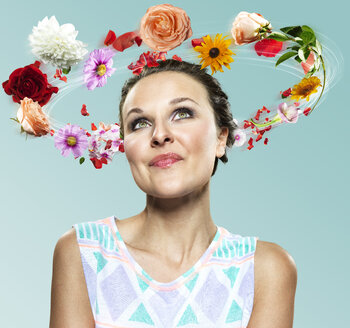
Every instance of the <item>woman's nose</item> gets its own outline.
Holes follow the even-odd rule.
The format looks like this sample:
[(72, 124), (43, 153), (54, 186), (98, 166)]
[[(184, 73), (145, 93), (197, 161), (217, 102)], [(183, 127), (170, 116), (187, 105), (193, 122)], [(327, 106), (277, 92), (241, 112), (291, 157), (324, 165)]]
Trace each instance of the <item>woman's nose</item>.
[(174, 139), (172, 134), (170, 130), (163, 124), (159, 125), (159, 124), (155, 127), (151, 140), (151, 146), (153, 147), (157, 146), (162, 145), (168, 142), (169, 143), (173, 142)]

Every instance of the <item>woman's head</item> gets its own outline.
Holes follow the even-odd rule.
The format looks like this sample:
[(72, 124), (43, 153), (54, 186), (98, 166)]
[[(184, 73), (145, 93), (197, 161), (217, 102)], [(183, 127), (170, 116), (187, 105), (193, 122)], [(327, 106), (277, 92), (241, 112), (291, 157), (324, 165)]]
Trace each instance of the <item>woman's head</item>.
[[(155, 67), (151, 67), (145, 66), (140, 74), (132, 77), (126, 81), (122, 89), (121, 98), (119, 108), (119, 118), (122, 135), (124, 134), (123, 109), (126, 97), (129, 92), (134, 85), (143, 78), (152, 74), (167, 71), (181, 72), (187, 74), (201, 83), (207, 90), (209, 101), (214, 111), (216, 123), (219, 128), (223, 127), (227, 127), (229, 132), (227, 140), (227, 147), (231, 148), (234, 143), (234, 131), (237, 127), (233, 119), (227, 95), (221, 88), (220, 84), (214, 77), (207, 73), (207, 69), (201, 69), (201, 65), (198, 65), (183, 61), (182, 62), (171, 59), (163, 61), (159, 61), (159, 66)], [(225, 150), (225, 154), (219, 159), (225, 164), (228, 160), (227, 155)], [(218, 158), (215, 158), (215, 163), (212, 175), (215, 173), (218, 161)]]
[[(156, 67), (145, 67), (140, 75), (133, 77), (126, 82), (122, 90), (120, 106), (120, 120), (121, 130), (124, 140), (125, 153), (128, 159), (135, 180), (141, 189), (147, 192), (147, 182), (151, 185), (164, 183), (173, 184), (185, 179), (190, 189), (191, 181), (195, 184), (205, 184), (215, 172), (218, 158), (227, 163), (226, 146), (231, 147), (234, 141), (233, 133), (236, 126), (232, 118), (226, 94), (222, 91), (218, 82), (197, 65), (173, 60), (165, 60)], [(172, 165), (160, 168), (156, 166), (150, 166), (149, 163), (154, 156), (171, 152), (177, 154), (183, 159)]]

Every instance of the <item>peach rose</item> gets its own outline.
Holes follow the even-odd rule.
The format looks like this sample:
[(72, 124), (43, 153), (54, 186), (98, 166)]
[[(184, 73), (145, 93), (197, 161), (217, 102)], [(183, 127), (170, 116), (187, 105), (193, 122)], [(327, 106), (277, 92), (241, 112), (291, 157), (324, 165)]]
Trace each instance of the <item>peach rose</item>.
[(187, 39), (192, 36), (192, 32), (190, 20), (185, 11), (182, 9), (169, 4), (163, 4), (150, 7), (141, 20), (139, 33), (143, 41), (152, 49), (156, 51), (168, 51), (178, 46)]
[(17, 113), (17, 117), (20, 123), (24, 130), (28, 133), (36, 136), (40, 136), (45, 135), (50, 132), (49, 122), (47, 117), (45, 113), (43, 112), (41, 107), (38, 102), (34, 102), (32, 99), (25, 97), (20, 103), (21, 105)]
[(236, 45), (241, 45), (253, 42), (258, 40), (261, 38), (260, 33), (260, 29), (264, 27), (268, 30), (271, 30), (272, 28), (271, 24), (259, 14), (255, 13), (250, 13), (242, 11), (236, 17), (233, 23), (231, 31), (234, 40)]

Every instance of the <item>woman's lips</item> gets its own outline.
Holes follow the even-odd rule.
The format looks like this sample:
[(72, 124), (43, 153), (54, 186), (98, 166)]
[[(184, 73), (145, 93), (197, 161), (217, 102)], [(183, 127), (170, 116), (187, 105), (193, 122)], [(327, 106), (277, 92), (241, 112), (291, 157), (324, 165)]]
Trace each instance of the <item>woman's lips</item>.
[(154, 163), (152, 166), (159, 167), (169, 167), (176, 162), (180, 161), (178, 160), (180, 159), (169, 158), (168, 159), (160, 160)]
[(155, 157), (151, 160), (149, 164), (150, 166), (163, 167), (168, 167), (174, 164), (174, 163), (183, 159), (181, 156), (175, 153), (170, 152), (168, 153), (162, 154)]

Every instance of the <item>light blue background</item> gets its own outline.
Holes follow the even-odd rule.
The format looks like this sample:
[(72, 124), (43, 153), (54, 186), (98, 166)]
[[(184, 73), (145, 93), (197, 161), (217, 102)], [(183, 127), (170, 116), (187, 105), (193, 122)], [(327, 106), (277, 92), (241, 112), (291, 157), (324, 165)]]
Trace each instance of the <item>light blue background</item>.
[[(302, 116), (297, 124), (292, 124), (275, 129), (269, 136), (269, 145), (258, 144), (250, 151), (233, 150), (229, 152), (229, 163), (220, 165), (211, 183), (211, 209), (215, 223), (234, 233), (257, 236), (261, 239), (279, 244), (294, 257), (298, 270), (298, 282), (295, 305), (294, 327), (348, 327), (349, 257), (348, 235), (349, 229), (349, 118), (347, 98), (349, 91), (347, 62), (349, 47), (348, 5), (342, 0), (325, 2), (297, 0), (291, 1), (203, 1), (169, 1), (187, 11), (195, 33), (227, 32), (235, 16), (241, 11), (258, 12), (279, 27), (291, 25), (306, 24), (332, 39), (339, 47), (346, 61), (338, 83), (326, 95), (322, 104), (307, 118)], [(116, 155), (112, 163), (99, 170), (95, 169), (88, 160), (81, 166), (72, 157), (64, 158), (54, 146), (52, 138), (37, 138), (25, 140), (24, 134), (20, 136), (18, 124), (8, 119), (15, 116), (17, 108), (1, 88), (0, 96), (1, 148), (0, 192), (1, 206), (1, 244), (2, 264), (0, 274), (1, 327), (47, 327), (49, 322), (51, 277), (53, 251), (58, 238), (75, 223), (103, 218), (112, 215), (125, 218), (141, 211), (145, 203), (145, 195), (135, 185), (124, 154)], [(55, 15), (60, 24), (73, 23), (79, 32), (77, 39), (87, 43), (90, 51), (100, 46), (108, 30), (112, 29), (120, 34), (136, 29), (139, 21), (149, 6), (161, 3), (156, 1), (5, 1), (1, 0), (1, 42), (0, 81), (5, 81), (13, 70), (35, 62), (26, 39), (35, 25), (46, 16)], [(298, 82), (292, 75), (262, 66), (246, 66), (237, 56), (229, 72), (215, 74), (230, 98), (234, 115), (240, 120), (264, 105), (274, 104), (277, 93)], [(131, 73), (121, 70), (121, 74), (113, 76), (105, 87), (89, 92), (82, 87), (60, 101), (51, 112), (58, 121), (77, 123), (88, 129), (90, 122), (117, 122), (117, 112), (120, 90), (123, 82)], [(87, 104), (90, 115), (89, 119), (80, 115), (81, 103)], [(125, 62), (135, 61), (138, 50), (135, 46)]]

